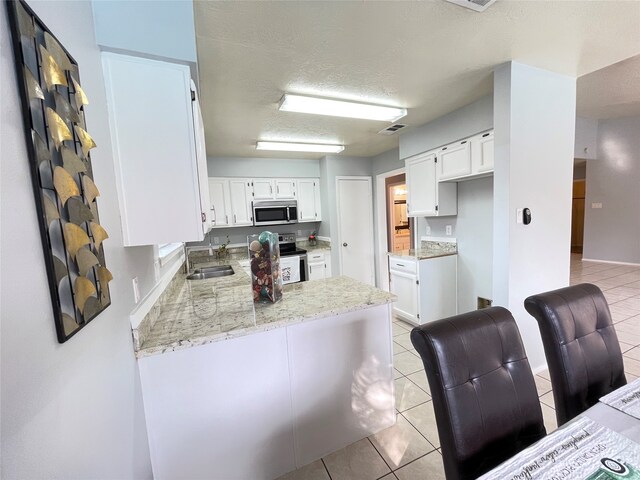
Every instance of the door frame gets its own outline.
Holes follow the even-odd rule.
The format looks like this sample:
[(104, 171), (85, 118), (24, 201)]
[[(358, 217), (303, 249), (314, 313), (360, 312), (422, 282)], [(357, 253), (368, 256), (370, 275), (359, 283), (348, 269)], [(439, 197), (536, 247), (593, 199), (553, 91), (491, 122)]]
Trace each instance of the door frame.
[(375, 203), (377, 215), (377, 219), (378, 231), (376, 235), (377, 242), (376, 262), (377, 266), (376, 270), (377, 274), (377, 287), (384, 290), (389, 291), (389, 270), (387, 258), (387, 220), (386, 190), (385, 183), (386, 178), (402, 174), (406, 174), (406, 167), (401, 168), (382, 173), (376, 176), (376, 194)]
[[(366, 180), (368, 184), (369, 196), (371, 200), (369, 203), (369, 219), (371, 228), (370, 237), (372, 240), (372, 256), (375, 260), (375, 244), (374, 231), (373, 198), (372, 177), (363, 175), (363, 176), (335, 176), (336, 198), (336, 208), (337, 216), (336, 220), (337, 232), (337, 237), (338, 241), (337, 245), (339, 273), (343, 275), (343, 258), (341, 246), (342, 246), (342, 234), (340, 224), (340, 211), (341, 211), (339, 183), (342, 180)], [(375, 284), (376, 274), (375, 261), (374, 262), (371, 283), (373, 287)]]

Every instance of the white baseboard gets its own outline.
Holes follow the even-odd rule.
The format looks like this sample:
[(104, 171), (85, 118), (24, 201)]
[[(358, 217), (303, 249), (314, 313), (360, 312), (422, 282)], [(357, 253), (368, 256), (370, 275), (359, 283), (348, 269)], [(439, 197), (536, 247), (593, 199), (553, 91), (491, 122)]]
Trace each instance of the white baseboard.
[(605, 260), (594, 259), (584, 258), (583, 256), (582, 261), (590, 262), (594, 262), (612, 264), (622, 265), (635, 266), (640, 266), (640, 263), (626, 262), (615, 261)]
[(532, 369), (534, 375), (536, 375), (543, 371), (548, 370), (548, 367), (546, 363), (534, 369)]

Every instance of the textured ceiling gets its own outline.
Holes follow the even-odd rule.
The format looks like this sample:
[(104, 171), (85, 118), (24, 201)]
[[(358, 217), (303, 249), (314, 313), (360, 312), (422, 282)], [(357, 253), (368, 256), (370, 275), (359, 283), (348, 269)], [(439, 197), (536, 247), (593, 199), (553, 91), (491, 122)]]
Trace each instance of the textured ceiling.
[(397, 146), (398, 137), (376, 135), (387, 123), (284, 112), (276, 110), (283, 92), (317, 95), (407, 107), (410, 113), (400, 121), (416, 126), (448, 113), (491, 92), (493, 67), (510, 60), (577, 77), (640, 54), (640, 1), (512, 1), (499, 0), (484, 13), (477, 13), (440, 0), (417, 2), (216, 2), (198, 1), (194, 2), (201, 92), (208, 155), (214, 156), (317, 157), (322, 155), (255, 151), (256, 140), (276, 140), (346, 144), (344, 155), (371, 156)]
[(592, 73), (579, 77), (577, 84), (578, 93), (577, 104), (577, 112), (579, 116), (591, 118), (609, 118), (640, 115), (640, 55), (628, 59)]

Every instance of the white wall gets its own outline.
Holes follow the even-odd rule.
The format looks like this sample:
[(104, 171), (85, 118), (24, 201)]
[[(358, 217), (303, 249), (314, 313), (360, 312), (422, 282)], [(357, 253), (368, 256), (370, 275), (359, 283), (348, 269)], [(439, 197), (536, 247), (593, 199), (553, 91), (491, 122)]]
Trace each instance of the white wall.
[(492, 281), (493, 277), (493, 177), (487, 177), (458, 183), (458, 211), (455, 235), (458, 247), (458, 312), (463, 313), (477, 309), (477, 296), (493, 299)]
[[(597, 160), (587, 160), (584, 248), (583, 257), (589, 259), (635, 263), (640, 265), (640, 116), (614, 119), (600, 120), (598, 130)], [(591, 209), (591, 203), (602, 203), (602, 209)]]
[(247, 177), (251, 178), (272, 177), (283, 177), (320, 178), (320, 160), (316, 159), (292, 159), (240, 157), (208, 157), (208, 173), (209, 177)]
[(192, 1), (166, 0), (153, 2), (137, 0), (98, 0), (93, 3), (93, 8), (97, 43), (101, 46), (116, 49), (130, 50), (146, 54), (175, 59), (195, 63), (197, 58), (193, 6)]
[(112, 305), (69, 341), (62, 345), (57, 342), (32, 188), (8, 26), (6, 8), (0, 9), (1, 61), (1, 150), (0, 209), (2, 221), (0, 258), (1, 302), (1, 370), (2, 478), (152, 478), (137, 366), (134, 358), (128, 314), (133, 308), (131, 278), (138, 275), (144, 295), (154, 283), (152, 247), (124, 249), (122, 243), (101, 62), (95, 43), (91, 2), (33, 1), (32, 7), (79, 63), (82, 85), (91, 102), (86, 108), (88, 129), (99, 147), (91, 152), (95, 179), (102, 193), (98, 200), (101, 221), (111, 236), (104, 244), (107, 264), (115, 277), (111, 284)]
[[(504, 306), (512, 312), (518, 324), (532, 368), (536, 369), (546, 365), (537, 322), (524, 310), (523, 300), (530, 295), (566, 286), (569, 282), (570, 236), (570, 222), (575, 124), (575, 79), (510, 61), (494, 71), (494, 109), (495, 131), (493, 286), (495, 304)], [(516, 223), (516, 208), (530, 207), (533, 221), (527, 226)]]
[(575, 142), (575, 147), (574, 158), (585, 159), (593, 159), (597, 158), (597, 151), (598, 121), (599, 120), (580, 117), (576, 117)]
[(493, 125), (493, 97), (489, 95), (451, 113), (401, 134), (399, 142), (400, 159), (405, 159), (409, 157), (453, 142), (483, 131), (491, 129)]

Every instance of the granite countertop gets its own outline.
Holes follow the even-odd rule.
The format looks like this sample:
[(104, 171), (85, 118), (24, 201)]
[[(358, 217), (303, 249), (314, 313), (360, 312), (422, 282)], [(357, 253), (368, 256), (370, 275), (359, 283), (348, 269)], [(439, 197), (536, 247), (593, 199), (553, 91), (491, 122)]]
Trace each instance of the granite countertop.
[(457, 244), (453, 242), (431, 241), (422, 241), (419, 249), (410, 249), (387, 253), (388, 256), (412, 258), (410, 259), (421, 260), (453, 255), (457, 255)]
[(195, 267), (228, 264), (233, 267), (235, 275), (196, 281), (188, 281), (184, 273), (177, 273), (176, 284), (149, 333), (136, 353), (138, 358), (220, 341), (310, 320), (331, 316), (389, 303), (395, 300), (395, 295), (346, 277), (332, 277), (327, 279), (284, 285), (283, 299), (274, 304), (253, 304), (250, 277), (238, 263), (247, 256), (233, 255), (226, 259), (218, 260), (211, 257), (200, 257), (192, 258)]

